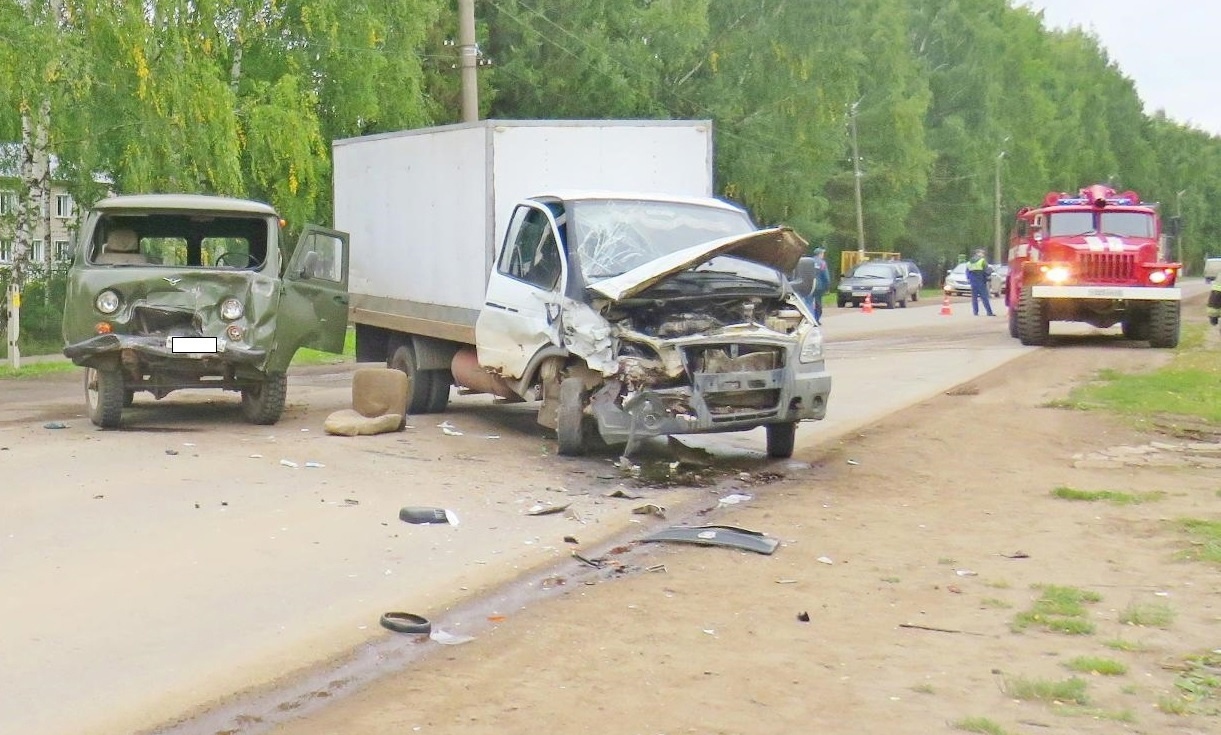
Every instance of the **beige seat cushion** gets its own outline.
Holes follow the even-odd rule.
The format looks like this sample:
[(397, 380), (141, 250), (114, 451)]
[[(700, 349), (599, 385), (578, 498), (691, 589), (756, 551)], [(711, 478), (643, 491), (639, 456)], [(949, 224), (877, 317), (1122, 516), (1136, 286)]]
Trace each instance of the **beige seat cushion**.
[(148, 259), (139, 250), (139, 240), (135, 231), (128, 229), (119, 229), (111, 232), (108, 237), (102, 251), (94, 261), (99, 264), (148, 264)]
[(388, 368), (360, 368), (354, 372), (352, 386), (353, 397), (352, 408), (364, 417), (377, 417), (388, 414), (403, 416), (406, 411), (408, 396), (408, 383), (406, 374), (400, 370)]
[(402, 423), (402, 415), (388, 414), (376, 417), (367, 417), (351, 409), (344, 409), (330, 414), (324, 422), (324, 429), (329, 435), (350, 436), (372, 435), (399, 431)]

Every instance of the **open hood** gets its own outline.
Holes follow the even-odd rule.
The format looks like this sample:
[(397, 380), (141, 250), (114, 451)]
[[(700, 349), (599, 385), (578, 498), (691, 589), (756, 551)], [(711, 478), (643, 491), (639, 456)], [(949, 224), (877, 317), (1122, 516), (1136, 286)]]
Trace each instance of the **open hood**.
[(720, 256), (732, 256), (774, 268), (784, 273), (791, 273), (809, 244), (788, 227), (777, 227), (710, 241), (675, 252), (613, 277), (591, 284), (588, 289), (614, 301), (620, 301), (637, 295), (675, 274), (691, 269)]

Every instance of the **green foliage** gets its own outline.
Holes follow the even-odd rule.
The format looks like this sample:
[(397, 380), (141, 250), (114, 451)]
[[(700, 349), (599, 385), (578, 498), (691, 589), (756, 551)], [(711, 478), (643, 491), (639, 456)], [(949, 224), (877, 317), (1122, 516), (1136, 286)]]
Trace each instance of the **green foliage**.
[(1165, 492), (1159, 491), (1154, 491), (1136, 494), (1116, 491), (1084, 491), (1065, 486), (1061, 486), (1054, 489), (1051, 493), (1053, 497), (1074, 501), (1092, 502), (1104, 500), (1116, 505), (1130, 505), (1159, 500), (1165, 497)]
[(1193, 545), (1182, 554), (1185, 558), (1216, 563), (1221, 563), (1221, 520), (1185, 519), (1180, 522), (1180, 527), (1193, 538)]
[(1006, 735), (1007, 731), (996, 722), (985, 717), (970, 717), (955, 721), (952, 725), (955, 729), (966, 732), (976, 733), (980, 733), (984, 735)]
[(1128, 605), (1119, 615), (1120, 624), (1150, 627), (1168, 628), (1174, 620), (1175, 612), (1171, 606), (1163, 602), (1140, 603), (1133, 603)]
[(1075, 677), (1060, 681), (1054, 681), (1042, 679), (1030, 679), (1023, 677), (1014, 677), (1005, 681), (1007, 694), (1016, 699), (1039, 701), (1050, 703), (1067, 703), (1083, 705), (1090, 704), (1086, 693), (1087, 684), (1085, 680)]
[(1221, 694), (1221, 653), (1213, 652), (1189, 656), (1184, 659), (1182, 673), (1176, 678), (1174, 695), (1161, 698), (1157, 706), (1165, 713), (1181, 715), (1198, 714), (1214, 716), (1221, 715), (1221, 706), (1217, 701)]
[(1040, 626), (1050, 631), (1074, 635), (1088, 635), (1094, 632), (1095, 626), (1088, 618), (1086, 604), (1101, 601), (1101, 596), (1094, 592), (1066, 586), (1048, 585), (1040, 587), (1042, 594), (1034, 603), (1031, 608), (1016, 615), (1011, 627), (1016, 633), (1034, 625)]
[(1110, 659), (1087, 656), (1079, 656), (1065, 662), (1065, 667), (1075, 672), (1113, 676), (1124, 675), (1127, 671), (1127, 667), (1123, 663)]

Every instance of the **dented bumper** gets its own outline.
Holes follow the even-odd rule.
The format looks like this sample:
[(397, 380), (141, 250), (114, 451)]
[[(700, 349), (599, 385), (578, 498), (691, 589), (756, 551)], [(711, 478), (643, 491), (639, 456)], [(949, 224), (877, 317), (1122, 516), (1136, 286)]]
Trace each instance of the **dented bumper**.
[(261, 367), (267, 358), (266, 351), (228, 343), (221, 339), (216, 339), (216, 352), (178, 352), (173, 349), (169, 338), (162, 336), (103, 334), (64, 347), (63, 354), (79, 366), (96, 366), (99, 362), (118, 360), (126, 350), (146, 360), (199, 363), (201, 368), (220, 367), (227, 365)]

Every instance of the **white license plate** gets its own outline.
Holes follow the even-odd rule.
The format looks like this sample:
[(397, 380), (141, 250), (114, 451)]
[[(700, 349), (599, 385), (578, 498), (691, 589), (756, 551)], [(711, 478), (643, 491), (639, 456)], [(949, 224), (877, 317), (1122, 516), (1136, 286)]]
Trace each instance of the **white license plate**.
[(857, 291), (853, 292), (854, 297), (855, 296), (866, 296), (870, 294), (872, 292), (866, 291)]
[(188, 354), (211, 353), (217, 353), (217, 338), (213, 337), (170, 337), (170, 348), (173, 353)]

